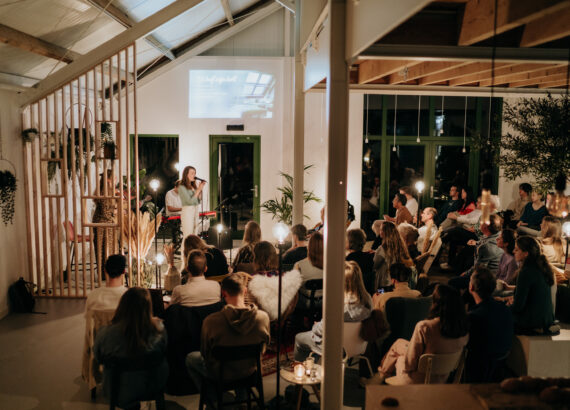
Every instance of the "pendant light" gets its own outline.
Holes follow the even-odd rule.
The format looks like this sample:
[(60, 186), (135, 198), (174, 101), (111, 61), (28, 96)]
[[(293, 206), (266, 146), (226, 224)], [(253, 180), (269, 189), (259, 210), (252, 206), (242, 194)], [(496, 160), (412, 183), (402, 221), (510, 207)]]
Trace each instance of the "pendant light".
[(418, 98), (418, 121), (417, 128), (418, 134), (416, 142), (419, 143), (421, 142), (420, 137), (420, 121), (421, 103), (421, 95), (419, 95)]
[(465, 147), (466, 139), (466, 128), (467, 110), (467, 95), (465, 98), (465, 105), (464, 124), (464, 133), (463, 144), (462, 153), (466, 153), (466, 145)]
[(397, 112), (397, 95), (395, 95), (395, 100), (394, 119), (394, 127), (393, 125), (394, 130), (393, 145), (392, 151), (396, 152), (397, 148), (396, 147), (396, 136)]
[(439, 132), (439, 136), (442, 136), (444, 132), (444, 97), (442, 94), (442, 100), (441, 117), (441, 127)]
[(368, 135), (369, 129), (368, 125), (369, 113), (369, 94), (367, 94), (366, 97), (367, 97), (366, 110), (366, 131), (365, 140), (365, 144), (368, 144), (369, 142)]

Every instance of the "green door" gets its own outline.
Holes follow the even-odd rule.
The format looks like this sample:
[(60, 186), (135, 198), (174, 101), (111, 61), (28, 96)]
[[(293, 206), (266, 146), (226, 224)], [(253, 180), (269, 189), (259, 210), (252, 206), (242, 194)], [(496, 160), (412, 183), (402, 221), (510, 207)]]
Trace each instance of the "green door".
[(210, 198), (211, 209), (217, 211), (223, 224), (232, 228), (232, 237), (241, 238), (245, 225), (250, 219), (259, 223), (260, 211), (259, 195), (260, 179), (260, 136), (210, 135), (210, 179), (211, 183)]

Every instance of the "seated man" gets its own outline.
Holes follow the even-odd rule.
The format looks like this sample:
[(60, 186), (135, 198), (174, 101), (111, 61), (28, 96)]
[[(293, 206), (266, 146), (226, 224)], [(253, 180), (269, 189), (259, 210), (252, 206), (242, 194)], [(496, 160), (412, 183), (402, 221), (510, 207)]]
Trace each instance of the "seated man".
[(115, 310), (118, 305), (120, 299), (127, 289), (124, 285), (124, 275), (126, 267), (126, 256), (118, 254), (109, 256), (104, 266), (106, 282), (105, 286), (97, 288), (90, 292), (87, 298), (85, 308), (85, 318), (94, 310)]
[(445, 203), (438, 211), (437, 217), (435, 222), (436, 222), (438, 226), (444, 221), (446, 220), (448, 213), (453, 212), (458, 210), (461, 203), (460, 194), (461, 190), (455, 185), (451, 185), (449, 194), (450, 200)]
[(413, 217), (409, 210), (406, 207), (407, 199), (405, 195), (398, 193), (394, 197), (392, 203), (393, 207), (396, 209), (396, 213), (395, 217), (391, 217), (388, 215), (384, 215), (384, 220), (392, 222), (398, 225), (403, 222), (412, 223)]
[(207, 262), (205, 254), (199, 250), (194, 250), (189, 253), (187, 261), (187, 270), (190, 274), (187, 283), (175, 287), (173, 291), (170, 304), (178, 304), (189, 307), (209, 305), (220, 301), (220, 286), (218, 282), (211, 280), (207, 280), (204, 275), (207, 270)]
[[(217, 377), (218, 373), (218, 364), (212, 356), (212, 350), (214, 346), (236, 346), (260, 343), (269, 343), (270, 338), (269, 319), (268, 315), (253, 305), (246, 306), (244, 301), (247, 289), (235, 273), (222, 280), (222, 293), (227, 305), (220, 311), (209, 315), (204, 321), (202, 326), (200, 351), (189, 353), (186, 359), (186, 365), (189, 374), (200, 391), (204, 376)], [(255, 363), (234, 362), (236, 366), (226, 366), (236, 379), (250, 375), (255, 368)]]
[(492, 379), (492, 372), (497, 364), (497, 360), (504, 357), (510, 349), (514, 332), (513, 318), (509, 309), (505, 304), (495, 300), (492, 296), (496, 286), (496, 278), (489, 269), (482, 267), (477, 267), (471, 277), (468, 289), (476, 304), (469, 312), (470, 330), (469, 341), (467, 346), (468, 354), (465, 370), (466, 383), (485, 383), (496, 382)]
[[(418, 230), (419, 235), (418, 240), (418, 249), (420, 253), (424, 253), (428, 251), (430, 245), (437, 233), (437, 227), (435, 224), (435, 219), (437, 216), (437, 210), (432, 207), (424, 208), (421, 214), (421, 222), (424, 224)], [(426, 237), (428, 239), (426, 242)]]
[(408, 285), (408, 282), (412, 273), (412, 269), (403, 265), (405, 264), (397, 263), (391, 265), (389, 270), (392, 282), (394, 286), (394, 290), (390, 292), (380, 293), (376, 293), (373, 297), (373, 308), (384, 311), (386, 303), (389, 299), (394, 297), (415, 298), (422, 296), (419, 291), (410, 289)]
[[(519, 197), (508, 205), (507, 211), (510, 211), (510, 217), (508, 223), (508, 227), (515, 228), (522, 215), (527, 204), (530, 200), (530, 196), (532, 191), (532, 186), (528, 183), (521, 183), (519, 186)], [(505, 213), (508, 214), (508, 212)]]
[(291, 232), (293, 241), (293, 245), (283, 256), (282, 263), (291, 265), (307, 257), (307, 231), (306, 227), (302, 224), (297, 224), (291, 228)]
[(419, 206), (417, 200), (413, 197), (411, 188), (408, 186), (404, 186), (399, 189), (400, 194), (404, 194), (405, 195), (407, 200), (405, 205), (406, 207), (410, 212), (413, 218), (417, 218), (418, 210)]

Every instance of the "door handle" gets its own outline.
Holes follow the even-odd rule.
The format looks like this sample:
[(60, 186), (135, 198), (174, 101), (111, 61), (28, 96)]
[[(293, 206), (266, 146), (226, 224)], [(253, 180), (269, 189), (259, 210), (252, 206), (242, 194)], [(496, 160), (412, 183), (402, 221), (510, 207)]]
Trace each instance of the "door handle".
[(434, 196), (434, 187), (432, 184), (430, 187), (430, 198), (432, 198), (433, 200)]
[(257, 198), (258, 196), (258, 185), (256, 184), (253, 189), (250, 190), (254, 192), (254, 198)]

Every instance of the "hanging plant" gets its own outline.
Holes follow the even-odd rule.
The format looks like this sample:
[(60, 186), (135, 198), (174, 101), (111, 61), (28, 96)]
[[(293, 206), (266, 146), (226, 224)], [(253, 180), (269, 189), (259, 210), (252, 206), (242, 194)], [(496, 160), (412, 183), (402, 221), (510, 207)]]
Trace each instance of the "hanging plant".
[(113, 136), (113, 130), (111, 122), (101, 122), (101, 133), (102, 147), (105, 159), (109, 159), (114, 160), (115, 158), (115, 149), (116, 145)]
[(7, 226), (9, 223), (13, 224), (15, 209), (15, 195), (17, 187), (17, 182), (15, 177), (10, 170), (0, 171), (0, 209), (3, 223)]
[(31, 142), (36, 138), (39, 136), (38, 130), (35, 128), (29, 128), (22, 131), (22, 137), (25, 142)]

